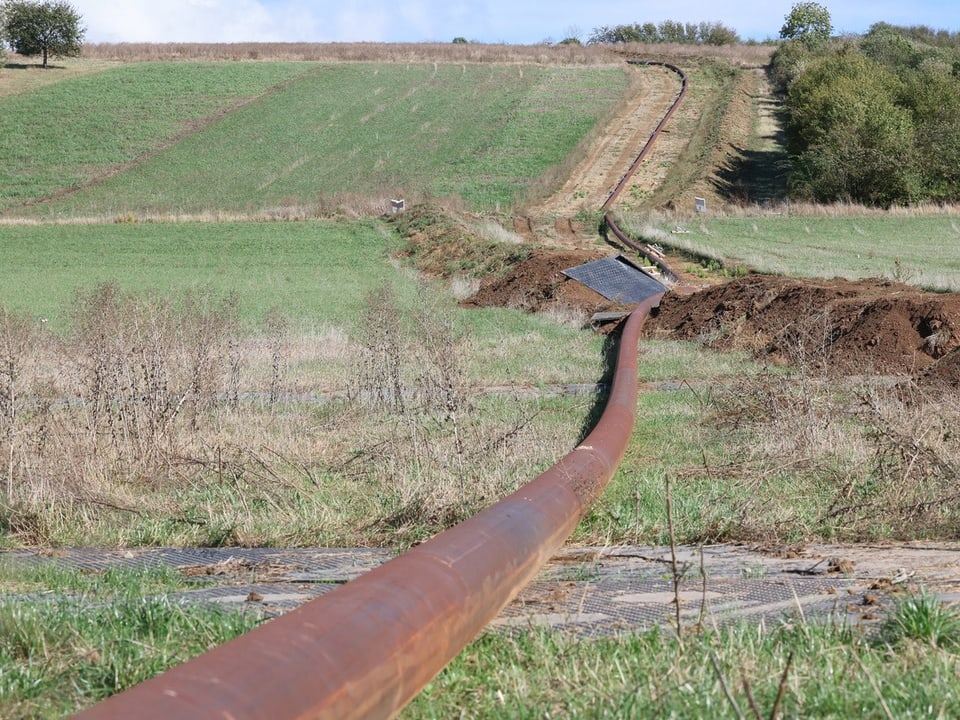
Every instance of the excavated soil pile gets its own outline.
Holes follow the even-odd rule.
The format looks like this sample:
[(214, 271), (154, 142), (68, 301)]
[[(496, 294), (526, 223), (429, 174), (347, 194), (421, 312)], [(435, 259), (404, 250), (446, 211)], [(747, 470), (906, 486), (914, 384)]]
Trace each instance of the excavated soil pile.
[[(960, 294), (935, 294), (889, 280), (812, 280), (754, 275), (693, 292), (684, 285), (667, 294), (657, 314), (648, 321), (646, 333), (678, 339), (697, 339), (717, 349), (747, 349), (760, 358), (777, 363), (809, 366), (840, 374), (876, 374), (910, 376), (923, 385), (960, 387)], [(479, 241), (466, 227), (443, 213), (426, 211), (404, 214), (402, 233), (407, 237), (407, 251), (424, 273), (446, 277), (466, 268), (481, 269), (486, 278), (477, 293), (461, 303), (466, 307), (507, 306), (534, 312), (556, 309), (582, 314), (633, 309), (612, 302), (578, 282), (567, 278), (561, 271), (609, 255), (601, 250), (507, 248)]]
[(950, 351), (933, 365), (920, 373), (917, 377), (918, 384), (934, 388), (946, 386), (955, 389), (960, 389), (960, 346)]
[(607, 253), (584, 250), (557, 251), (539, 250), (533, 252), (526, 260), (513, 267), (507, 275), (486, 279), (477, 293), (462, 303), (466, 307), (503, 306), (539, 312), (552, 308), (569, 308), (585, 313), (623, 309), (591, 289), (564, 276), (561, 271), (607, 256)]
[(925, 382), (960, 384), (960, 294), (934, 294), (888, 280), (801, 280), (758, 275), (750, 276), (687, 295), (671, 293), (665, 297), (657, 314), (648, 323), (647, 332), (679, 339), (701, 339), (712, 347), (751, 350), (755, 355), (776, 362), (793, 364), (804, 363), (838, 373), (855, 374), (915, 375)]

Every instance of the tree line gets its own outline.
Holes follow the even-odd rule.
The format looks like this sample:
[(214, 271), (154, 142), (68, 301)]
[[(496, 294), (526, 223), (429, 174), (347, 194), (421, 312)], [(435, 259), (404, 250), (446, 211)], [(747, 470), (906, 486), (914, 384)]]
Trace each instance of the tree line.
[(740, 43), (740, 37), (735, 30), (717, 22), (686, 23), (668, 20), (657, 24), (651, 22), (599, 27), (594, 29), (587, 44), (611, 43), (664, 43), (721, 45), (731, 45)]
[(900, 27), (878, 22), (863, 36), (821, 39), (800, 38), (780, 44), (774, 55), (771, 70), (776, 87), (783, 93), (786, 119), (787, 150), (790, 157), (790, 193), (793, 198), (820, 202), (849, 201), (885, 207), (921, 202), (960, 203), (960, 34), (921, 26)]

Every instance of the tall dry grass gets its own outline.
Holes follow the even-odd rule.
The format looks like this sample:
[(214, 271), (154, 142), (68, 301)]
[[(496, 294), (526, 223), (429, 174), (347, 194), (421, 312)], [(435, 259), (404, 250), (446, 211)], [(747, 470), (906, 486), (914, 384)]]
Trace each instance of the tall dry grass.
[(372, 522), (410, 539), (464, 520), (529, 478), (516, 469), (526, 462), (525, 455), (539, 456), (543, 449), (528, 446), (534, 441), (528, 430), (532, 417), (514, 405), (491, 417), (477, 410), (466, 383), (464, 360), (471, 337), (455, 321), (450, 307), (423, 291), (412, 311), (402, 308), (390, 286), (384, 286), (368, 296), (360, 340), (361, 358), (354, 395), (374, 422), (368, 424), (355, 465), (372, 484), (382, 504)]
[[(955, 217), (960, 215), (960, 205), (927, 203), (905, 206), (894, 206), (887, 209), (843, 202), (821, 204), (785, 201), (759, 204), (730, 204), (714, 205), (709, 208), (709, 218), (808, 217), (813, 218), (908, 217)], [(625, 213), (622, 219), (624, 229), (646, 228), (666, 224), (685, 224), (705, 219), (691, 207), (659, 208), (643, 213)]]
[[(0, 521), (8, 531), (37, 543), (47, 540), (51, 511), (74, 522), (87, 522), (99, 507), (140, 515), (148, 512), (149, 503), (140, 503), (131, 488), (153, 491), (168, 489), (173, 494), (212, 464), (212, 448), (217, 447), (218, 466), (223, 473), (223, 443), (216, 440), (226, 426), (241, 425), (250, 419), (239, 399), (254, 389), (243, 385), (243, 346), (236, 298), (197, 289), (175, 299), (123, 291), (113, 284), (104, 284), (77, 294), (71, 310), (69, 331), (62, 336), (53, 334), (39, 320), (0, 309), (0, 475), (3, 479)], [(278, 367), (264, 393), (258, 394), (269, 407), (279, 402), (282, 377)], [(276, 366), (285, 336), (276, 322), (270, 328), (273, 361)], [(242, 449), (249, 439), (240, 439), (235, 447)], [(227, 457), (244, 455), (227, 448)]]
[(391, 192), (374, 192), (367, 194), (343, 191), (317, 195), (314, 202), (300, 202), (293, 200), (288, 204), (269, 207), (249, 212), (214, 209), (189, 213), (177, 211), (163, 212), (140, 212), (128, 211), (118, 214), (72, 216), (48, 219), (0, 217), (0, 226), (79, 225), (162, 223), (296, 222), (315, 219), (354, 219), (389, 216), (393, 213), (391, 200), (399, 196), (405, 200), (408, 208), (417, 205), (435, 206), (454, 212), (463, 212), (467, 204), (458, 196), (437, 196), (422, 188), (395, 187)]
[(775, 49), (774, 44), (746, 44), (726, 46), (633, 43), (618, 45), (535, 44), (521, 45), (474, 43), (377, 43), (373, 42), (319, 43), (292, 42), (284, 43), (239, 42), (232, 43), (97, 43), (84, 45), (82, 55), (83, 59), (128, 62), (184, 60), (245, 61), (257, 60), (343, 62), (438, 62), (461, 63), (517, 63), (583, 65), (607, 64), (620, 61), (625, 56), (657, 60), (680, 61), (707, 58), (726, 61), (738, 67), (762, 67), (767, 65)]
[[(540, 418), (537, 404), (523, 398), (478, 399), (467, 383), (465, 369), (473, 342), (441, 297), (424, 290), (415, 302), (402, 303), (389, 287), (371, 294), (357, 333), (331, 330), (308, 337), (278, 311), (270, 313), (255, 338), (241, 332), (235, 299), (200, 290), (175, 298), (125, 292), (108, 283), (77, 295), (68, 331), (58, 337), (35, 318), (0, 310), (0, 535), (26, 544), (407, 544), (471, 515), (530, 477), (569, 446), (575, 429)], [(327, 365), (344, 367), (340, 380), (331, 381)]]
[(719, 46), (671, 43), (626, 43), (621, 45), (605, 46), (620, 54), (641, 59), (654, 60), (676, 63), (682, 66), (684, 62), (691, 62), (701, 59), (719, 60), (739, 68), (763, 68), (769, 64), (776, 47), (773, 43), (758, 44), (752, 43)]
[(520, 45), (465, 43), (382, 43), (367, 42), (347, 43), (268, 43), (243, 42), (215, 44), (193, 43), (105, 43), (84, 45), (82, 55), (84, 59), (130, 62), (183, 60), (244, 61), (265, 60), (280, 61), (351, 62), (376, 62), (522, 63), (578, 65), (606, 64), (619, 61), (617, 55), (604, 46), (550, 45)]
[(704, 407), (704, 423), (720, 434), (723, 453), (709, 459), (705, 452), (703, 470), (714, 481), (724, 481), (725, 517), (710, 517), (707, 530), (727, 539), (785, 541), (814, 537), (859, 542), (883, 539), (953, 538), (960, 523), (960, 444), (954, 430), (960, 420), (960, 394), (953, 387), (886, 378), (838, 378), (834, 370), (828, 317), (814, 315), (799, 324), (791, 336), (791, 365), (798, 369), (790, 378), (775, 372), (748, 375), (712, 394)]

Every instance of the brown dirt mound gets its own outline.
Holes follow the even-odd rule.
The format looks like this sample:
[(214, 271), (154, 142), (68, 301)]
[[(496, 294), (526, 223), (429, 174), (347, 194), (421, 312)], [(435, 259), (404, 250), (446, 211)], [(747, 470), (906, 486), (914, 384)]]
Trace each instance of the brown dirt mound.
[[(647, 324), (647, 333), (679, 339), (697, 339), (719, 349), (748, 349), (761, 358), (784, 364), (803, 364), (842, 374), (910, 375), (925, 385), (960, 387), (960, 294), (936, 294), (887, 280), (810, 280), (754, 275), (691, 292), (687, 284), (666, 295), (657, 314)], [(536, 312), (553, 309), (572, 310), (582, 315), (605, 311), (633, 309), (611, 302), (585, 286), (564, 276), (561, 271), (609, 255), (601, 249), (531, 249), (526, 244), (505, 248), (494, 243), (478, 241), (465, 226), (444, 213), (426, 210), (404, 214), (402, 231), (408, 241), (406, 250), (424, 273), (446, 277), (470, 268), (485, 276), (479, 291), (461, 304), (468, 307), (505, 306)]]
[(604, 257), (606, 253), (594, 251), (561, 251), (537, 250), (532, 253), (529, 258), (517, 265), (505, 276), (485, 280), (476, 294), (461, 304), (468, 307), (505, 306), (540, 312), (552, 307), (566, 307), (589, 313), (612, 309), (615, 305), (599, 294), (583, 285), (566, 277), (561, 271)]
[(917, 384), (935, 389), (944, 387), (956, 389), (960, 389), (960, 347), (953, 349), (917, 377)]
[(657, 315), (648, 323), (648, 332), (680, 339), (703, 339), (712, 347), (746, 349), (776, 362), (791, 363), (804, 362), (842, 373), (912, 374), (927, 370), (930, 375), (939, 359), (960, 366), (960, 358), (952, 360), (960, 341), (960, 294), (934, 294), (888, 280), (800, 280), (758, 275), (744, 278), (688, 295), (667, 294)]

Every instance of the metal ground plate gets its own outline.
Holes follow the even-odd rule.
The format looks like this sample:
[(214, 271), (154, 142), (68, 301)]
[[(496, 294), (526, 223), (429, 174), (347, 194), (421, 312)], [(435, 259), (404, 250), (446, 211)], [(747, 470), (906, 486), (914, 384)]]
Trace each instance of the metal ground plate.
[(666, 292), (668, 288), (622, 255), (605, 258), (561, 271), (564, 275), (578, 281), (612, 301), (627, 304), (639, 303), (658, 294)]
[[(489, 626), (495, 632), (516, 632), (519, 628), (542, 626), (562, 628), (580, 636), (601, 636), (675, 625), (675, 598), (680, 597), (682, 624), (716, 626), (732, 622), (771, 623), (838, 621), (856, 625), (878, 623), (898, 595), (921, 586), (949, 602), (960, 602), (960, 546), (901, 544), (878, 546), (812, 546), (765, 548), (725, 545), (700, 548), (680, 547), (676, 551), (680, 581), (675, 593), (671, 549), (660, 547), (567, 547), (557, 554)], [(282, 614), (329, 591), (391, 558), (389, 551), (374, 549), (149, 548), (126, 550), (89, 549), (5, 552), (0, 557), (12, 562), (53, 562), (93, 572), (113, 567), (140, 568), (163, 565), (175, 568), (198, 586), (168, 596), (171, 600), (187, 603), (211, 603), (271, 615)], [(35, 601), (37, 596), (22, 596), (22, 601)]]

